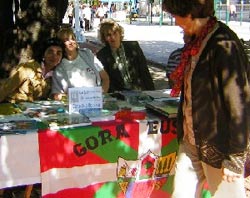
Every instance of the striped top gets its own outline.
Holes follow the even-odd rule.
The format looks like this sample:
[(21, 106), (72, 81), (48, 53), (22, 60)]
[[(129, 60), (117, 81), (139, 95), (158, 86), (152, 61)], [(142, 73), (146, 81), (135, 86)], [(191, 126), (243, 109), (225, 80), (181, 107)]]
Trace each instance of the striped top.
[(181, 55), (183, 48), (179, 48), (175, 50), (170, 54), (170, 55), (168, 59), (168, 62), (166, 68), (166, 77), (169, 77), (170, 73), (173, 72), (180, 62), (181, 58)]

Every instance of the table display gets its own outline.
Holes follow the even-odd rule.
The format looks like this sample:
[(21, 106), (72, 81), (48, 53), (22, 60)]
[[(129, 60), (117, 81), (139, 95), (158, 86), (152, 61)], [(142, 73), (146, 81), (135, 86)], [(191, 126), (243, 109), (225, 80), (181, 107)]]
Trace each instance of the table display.
[(171, 193), (173, 174), (171, 171), (174, 164), (177, 150), (177, 145), (175, 127), (175, 118), (171, 118), (147, 115), (144, 120), (138, 120), (129, 118), (125, 119), (115, 119), (115, 116), (108, 120), (96, 119), (89, 125), (84, 126), (52, 129), (47, 126), (39, 129), (35, 132), (15, 135), (2, 135), (0, 139), (0, 188), (29, 184), (42, 183), (42, 196), (46, 198), (49, 197), (82, 197), (82, 193), (86, 197), (134, 197), (169, 197)]

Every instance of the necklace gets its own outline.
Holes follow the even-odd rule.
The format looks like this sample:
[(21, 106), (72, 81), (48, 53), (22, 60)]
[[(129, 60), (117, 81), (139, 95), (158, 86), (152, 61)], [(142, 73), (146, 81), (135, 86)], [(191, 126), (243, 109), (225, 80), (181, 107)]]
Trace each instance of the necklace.
[(123, 77), (124, 87), (128, 89), (131, 89), (132, 83), (131, 74), (130, 76), (129, 67), (129, 61), (127, 60), (124, 48), (125, 47), (121, 44), (120, 48), (115, 52), (112, 52), (113, 56), (115, 60), (114, 66), (112, 66), (116, 69), (118, 69)]

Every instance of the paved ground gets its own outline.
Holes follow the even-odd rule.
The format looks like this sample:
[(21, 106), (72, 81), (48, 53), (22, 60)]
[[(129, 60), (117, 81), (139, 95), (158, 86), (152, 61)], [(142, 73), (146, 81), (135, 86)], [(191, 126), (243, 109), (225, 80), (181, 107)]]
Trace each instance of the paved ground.
[[(119, 23), (123, 26), (125, 31), (124, 40), (137, 40), (142, 48), (147, 59), (165, 65), (167, 60), (170, 53), (177, 48), (182, 46), (183, 44), (181, 29), (177, 26), (172, 26), (168, 23), (164, 22), (164, 25), (159, 25), (159, 19), (154, 19), (152, 24), (144, 19), (136, 20), (131, 22), (131, 24), (127, 21), (120, 21)], [(94, 19), (94, 30), (90, 32), (83, 33), (83, 36), (79, 36), (79, 40), (87, 39), (96, 42), (100, 42), (97, 38), (97, 31), (99, 23), (98, 19)], [(79, 32), (80, 35), (80, 31)]]
[[(158, 63), (165, 65), (168, 59), (170, 53), (177, 48), (183, 46), (183, 42), (182, 37), (181, 28), (177, 26), (163, 25), (149, 24), (148, 22), (140, 21), (133, 21), (131, 25), (127, 22), (119, 22), (124, 27), (125, 31), (125, 35), (124, 40), (137, 40), (142, 48), (147, 58), (152, 61)], [(239, 23), (241, 22), (230, 21), (228, 24), (230, 28), (231, 28), (238, 34), (239, 38), (243, 38), (245, 40), (250, 40), (250, 22), (245, 22)], [(98, 22), (96, 22), (94, 27), (95, 27), (94, 31), (84, 33), (85, 37), (93, 41), (98, 42), (97, 35)]]
[[(163, 26), (134, 22), (130, 24), (123, 22), (119, 23), (123, 26), (125, 31), (124, 40), (137, 40), (139, 43), (147, 59), (160, 64), (165, 65), (167, 61), (168, 57), (171, 52), (177, 48), (182, 46), (183, 44), (181, 29), (176, 26)], [(100, 42), (97, 38), (97, 26), (93, 31), (84, 33), (84, 36), (89, 40), (95, 42)]]
[[(149, 68), (155, 82), (157, 88), (159, 89), (166, 88), (167, 84), (167, 81), (165, 77), (165, 73), (164, 68), (167, 62), (169, 56), (172, 51), (179, 47), (183, 46), (183, 44), (181, 28), (177, 26), (165, 25), (160, 25), (155, 23), (151, 23), (143, 21), (133, 21), (131, 25), (127, 22), (118, 22), (124, 27), (125, 33), (124, 40), (137, 40), (139, 43), (149, 63)], [(230, 28), (234, 30), (240, 38), (242, 38), (245, 40), (250, 40), (250, 22), (241, 22), (230, 21), (228, 24)], [(93, 31), (84, 33), (84, 37), (88, 40), (96, 45), (101, 44), (100, 43), (97, 37), (98, 22), (95, 22), (94, 29)]]

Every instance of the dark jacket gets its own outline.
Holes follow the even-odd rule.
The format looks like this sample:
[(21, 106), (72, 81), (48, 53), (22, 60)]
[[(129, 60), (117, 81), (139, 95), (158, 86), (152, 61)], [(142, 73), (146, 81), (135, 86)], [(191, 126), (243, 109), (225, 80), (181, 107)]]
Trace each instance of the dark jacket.
[[(233, 171), (240, 173), (243, 171), (246, 151), (249, 144), (250, 120), (250, 88), (249, 63), (241, 42), (236, 35), (224, 24), (219, 22), (219, 27), (209, 39), (199, 58), (198, 62), (193, 72), (191, 84), (192, 90), (192, 107), (193, 127), (196, 144), (201, 160), (206, 163), (214, 167), (219, 168), (223, 166)], [(182, 108), (178, 113), (177, 132), (180, 140), (183, 136), (183, 124)], [(183, 103), (183, 93), (181, 99), (181, 107)]]
[[(124, 47), (126, 57), (129, 62), (129, 71), (132, 78), (133, 86), (136, 89), (140, 88), (142, 90), (154, 90), (154, 86), (152, 78), (148, 69), (147, 62), (142, 50), (139, 45), (140, 44), (136, 41), (122, 41), (122, 43)], [(123, 77), (120, 72), (118, 68), (114, 68), (115, 59), (112, 55), (111, 49), (108, 45), (104, 47), (97, 53), (97, 58), (101, 61), (104, 67), (104, 69), (108, 74), (110, 78), (110, 85), (109, 92), (120, 91), (124, 90), (124, 84)]]

